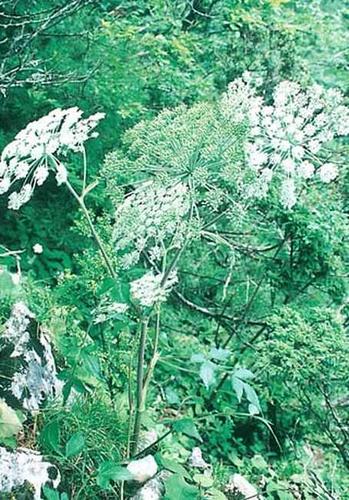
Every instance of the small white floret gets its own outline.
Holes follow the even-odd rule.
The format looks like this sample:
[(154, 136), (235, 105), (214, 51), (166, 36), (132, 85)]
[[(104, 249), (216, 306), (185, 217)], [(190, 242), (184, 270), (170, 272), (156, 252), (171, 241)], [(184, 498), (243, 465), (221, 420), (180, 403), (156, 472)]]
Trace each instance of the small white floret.
[(33, 246), (33, 252), (37, 254), (41, 254), (43, 252), (43, 248), (41, 244), (37, 243)]
[(338, 173), (337, 166), (332, 163), (325, 163), (320, 167), (319, 171), (319, 175), (322, 182), (327, 183), (331, 182), (333, 180), (337, 177)]

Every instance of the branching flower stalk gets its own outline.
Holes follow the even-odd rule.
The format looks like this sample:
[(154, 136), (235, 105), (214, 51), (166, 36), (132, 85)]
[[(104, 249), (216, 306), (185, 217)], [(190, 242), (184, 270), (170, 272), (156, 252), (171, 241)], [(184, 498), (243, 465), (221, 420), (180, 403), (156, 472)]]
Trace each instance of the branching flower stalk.
[[(0, 168), (0, 195), (8, 192), (12, 185), (21, 180), (22, 186), (18, 192), (14, 191), (9, 196), (9, 208), (16, 210), (29, 201), (36, 187), (44, 184), (51, 171), (53, 171), (58, 185), (66, 184), (68, 189), (78, 203), (86, 219), (110, 274), (115, 279), (116, 274), (102, 242), (96, 230), (84, 201), (85, 196), (95, 187), (96, 183), (86, 186), (87, 176), (87, 161), (84, 143), (90, 138), (97, 137), (98, 133), (93, 131), (103, 117), (104, 113), (98, 113), (82, 120), (82, 111), (75, 107), (64, 110), (57, 109), (36, 121), (32, 122), (24, 129), (18, 133), (13, 141), (5, 147), (1, 155)], [(83, 184), (81, 196), (79, 195), (68, 180), (68, 173), (66, 168), (59, 158), (66, 156), (68, 152), (81, 153), (83, 158)]]
[(128, 372), (128, 409), (129, 409), (128, 428), (127, 443), (126, 456), (127, 460), (130, 457), (132, 432), (132, 428), (134, 411), (134, 402), (132, 388), (132, 364), (134, 349), (134, 345), (133, 343), (130, 359), (129, 357)]
[[(66, 110), (57, 109), (40, 119), (31, 123), (15, 137), (14, 141), (7, 146), (1, 155), (0, 174), (0, 194), (6, 193), (18, 181), (22, 182), (20, 189), (11, 193), (9, 197), (9, 208), (17, 210), (30, 200), (37, 186), (41, 186), (53, 170), (58, 185), (65, 184), (68, 190), (80, 207), (111, 277), (115, 279), (117, 275), (103, 243), (97, 231), (85, 202), (86, 195), (95, 187), (96, 183), (87, 186), (87, 161), (84, 143), (88, 138), (98, 136), (93, 130), (104, 115), (99, 113), (86, 119), (81, 119), (82, 113), (77, 107)], [(145, 377), (144, 374), (144, 364), (148, 326), (155, 303), (165, 300), (169, 288), (176, 280), (174, 269), (183, 247), (178, 241), (175, 257), (167, 270), (157, 276), (150, 273), (134, 284), (134, 296), (143, 306), (150, 307), (150, 312), (141, 318), (141, 327), (138, 353), (135, 419), (133, 433), (132, 453), (137, 449), (142, 417), (144, 410), (147, 391), (157, 359), (157, 350), (159, 330), (159, 318), (157, 322), (157, 328), (153, 354)], [(169, 188), (159, 188), (156, 192), (159, 199), (166, 199), (170, 202), (169, 211), (165, 218), (171, 217), (171, 213), (178, 212), (177, 221), (188, 209), (185, 203), (186, 187), (181, 183)], [(83, 174), (81, 194), (73, 187), (69, 179), (67, 169), (59, 158), (66, 155), (69, 151), (80, 152), (83, 157)], [(135, 200), (144, 195), (145, 191), (135, 193)], [(172, 226), (170, 220), (166, 229), (171, 234)], [(130, 399), (130, 419), (133, 412), (133, 404)], [(160, 200), (160, 214), (165, 206)], [(162, 228), (158, 227), (161, 235)]]
[(99, 249), (106, 266), (112, 278), (116, 279), (117, 276), (112, 264), (111, 260), (110, 260), (99, 235), (96, 230), (88, 210), (85, 204), (84, 199), (86, 194), (86, 190), (82, 192), (80, 197), (67, 179), (66, 184), (69, 191), (78, 203), (83, 213), (88, 224), (94, 239)]
[[(138, 452), (139, 439), (143, 415), (145, 410), (146, 400), (148, 389), (154, 370), (156, 364), (159, 358), (157, 350), (158, 346), (160, 330), (160, 302), (165, 299), (167, 280), (172, 283), (171, 274), (173, 267), (173, 262), (177, 262), (180, 249), (174, 257), (172, 262), (169, 267), (169, 273), (165, 273), (162, 280), (159, 284), (159, 288), (163, 291), (157, 297), (159, 301), (153, 304), (148, 314), (140, 318), (140, 329), (138, 349), (136, 376), (135, 414), (130, 451), (132, 457)], [(152, 355), (147, 368), (146, 373), (144, 373), (144, 367), (149, 323), (155, 309), (156, 311), (156, 324), (154, 341)], [(163, 275), (157, 275), (161, 278)]]
[[(135, 413), (135, 418), (131, 449), (132, 457), (138, 450), (138, 445), (143, 413), (144, 413), (147, 393), (154, 370), (156, 364), (159, 358), (158, 351), (158, 346), (160, 330), (160, 304), (163, 297), (159, 296), (159, 302), (154, 304), (148, 316), (141, 320), (141, 326), (138, 355), (137, 366), (136, 406)], [(176, 251), (167, 269), (160, 275), (161, 279), (159, 286), (165, 292), (169, 282), (171, 286), (174, 281), (172, 277), (179, 259), (182, 253), (186, 247), (189, 241), (189, 230), (187, 230), (183, 244)], [(148, 326), (152, 313), (156, 308), (156, 322), (154, 342), (152, 355), (145, 375), (144, 374), (144, 365)], [(189, 227), (192, 220), (194, 204), (192, 199), (190, 204), (189, 217)], [(166, 259), (166, 251), (163, 258)]]

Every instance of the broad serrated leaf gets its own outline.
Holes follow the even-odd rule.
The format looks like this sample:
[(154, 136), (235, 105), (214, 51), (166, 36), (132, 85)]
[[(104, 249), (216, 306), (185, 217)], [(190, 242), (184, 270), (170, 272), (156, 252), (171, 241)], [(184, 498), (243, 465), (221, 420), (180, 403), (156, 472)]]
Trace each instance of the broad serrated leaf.
[(62, 498), (59, 493), (59, 492), (53, 489), (46, 486), (42, 486), (44, 487), (42, 489), (46, 500), (59, 500)]
[(114, 287), (116, 283), (114, 278), (108, 277), (103, 280), (101, 284), (97, 289), (97, 296), (99, 297), (103, 295), (109, 291)]
[(40, 434), (40, 439), (44, 446), (49, 450), (61, 454), (60, 441), (60, 434), (59, 421), (55, 420), (45, 425)]
[(242, 380), (245, 380), (252, 379), (256, 376), (249, 370), (244, 368), (239, 368), (234, 371), (234, 376)]
[(241, 379), (236, 377), (233, 375), (231, 378), (232, 386), (237, 398), (240, 404), (240, 402), (241, 402), (244, 389), (244, 383)]
[(256, 415), (260, 413), (258, 408), (254, 405), (253, 404), (249, 404), (248, 409), (249, 413), (251, 416)]
[(212, 486), (214, 481), (212, 477), (204, 474), (194, 474), (193, 479), (196, 483), (198, 483), (200, 487), (204, 488), (208, 488)]
[(0, 269), (0, 297), (4, 297), (12, 294), (15, 288), (14, 282), (13, 282), (11, 274), (7, 271), (5, 270), (1, 271)]
[(94, 377), (100, 380), (102, 380), (101, 370), (100, 366), (100, 362), (98, 358), (85, 350), (81, 350), (81, 362), (82, 362), (85, 369)]
[(114, 301), (122, 303), (128, 303), (130, 299), (130, 286), (128, 282), (117, 281), (114, 285), (110, 291), (110, 295)]
[(210, 490), (205, 493), (207, 499), (214, 500), (228, 500), (225, 494), (218, 490), (214, 488), (210, 488)]
[(255, 468), (259, 470), (267, 470), (268, 468), (268, 464), (265, 460), (261, 455), (255, 455), (251, 460), (251, 465)]
[(189, 474), (183, 466), (177, 462), (173, 460), (168, 459), (157, 453), (156, 458), (157, 460), (163, 468), (169, 471), (180, 474), (181, 475), (187, 479), (191, 479)]
[(255, 391), (250, 385), (245, 383), (244, 386), (244, 391), (247, 399), (249, 403), (257, 408), (258, 412), (260, 412), (260, 406), (258, 397)]
[(177, 391), (176, 391), (170, 387), (166, 387), (168, 388), (165, 388), (165, 392), (166, 398), (170, 406), (171, 405), (175, 405), (180, 404), (180, 399), (178, 394)]

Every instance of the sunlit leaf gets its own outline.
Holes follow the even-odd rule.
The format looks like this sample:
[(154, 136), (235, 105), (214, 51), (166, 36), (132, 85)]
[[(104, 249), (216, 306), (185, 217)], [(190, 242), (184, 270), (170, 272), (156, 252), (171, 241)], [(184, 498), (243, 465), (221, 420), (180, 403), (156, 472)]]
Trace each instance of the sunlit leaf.
[(215, 371), (217, 367), (217, 365), (216, 365), (210, 361), (206, 361), (201, 365), (200, 370), (200, 377), (204, 383), (205, 386), (208, 390), (215, 382)]

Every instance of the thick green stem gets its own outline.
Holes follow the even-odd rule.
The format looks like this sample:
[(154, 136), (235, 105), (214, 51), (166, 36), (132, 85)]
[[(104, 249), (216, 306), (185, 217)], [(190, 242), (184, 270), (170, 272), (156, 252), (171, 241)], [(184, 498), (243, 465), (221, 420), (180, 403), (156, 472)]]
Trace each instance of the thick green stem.
[(145, 349), (147, 337), (147, 331), (149, 318), (142, 320), (138, 353), (137, 370), (136, 402), (136, 406), (134, 427), (132, 440), (131, 451), (131, 455), (135, 454), (137, 450), (142, 419), (142, 414), (143, 416), (145, 402), (144, 385), (144, 365)]
[(132, 353), (129, 360), (128, 373), (128, 401), (129, 411), (128, 426), (127, 443), (126, 456), (127, 460), (130, 456), (131, 442), (131, 440), (133, 417), (134, 408), (132, 390), (132, 362), (134, 349), (132, 347)]
[(144, 378), (143, 390), (144, 396), (144, 400), (146, 400), (146, 396), (147, 392), (153, 372), (154, 372), (155, 366), (159, 358), (158, 349), (160, 330), (160, 305), (158, 305), (157, 308), (156, 324), (153, 348), (151, 360), (150, 360), (146, 374)]

